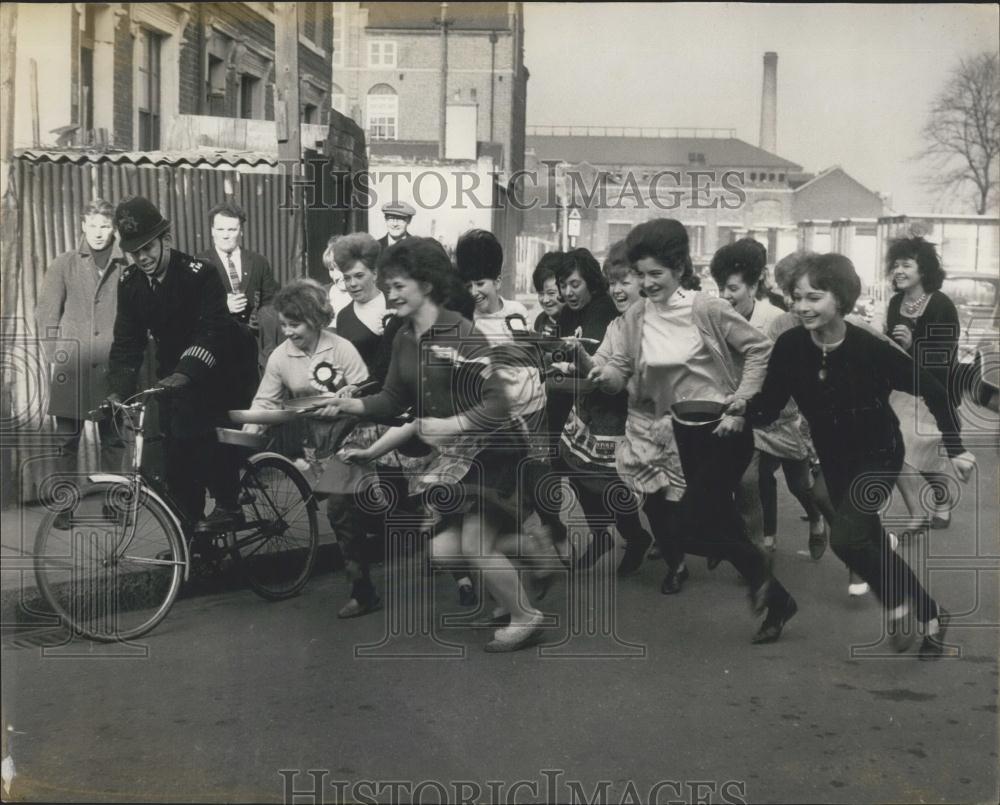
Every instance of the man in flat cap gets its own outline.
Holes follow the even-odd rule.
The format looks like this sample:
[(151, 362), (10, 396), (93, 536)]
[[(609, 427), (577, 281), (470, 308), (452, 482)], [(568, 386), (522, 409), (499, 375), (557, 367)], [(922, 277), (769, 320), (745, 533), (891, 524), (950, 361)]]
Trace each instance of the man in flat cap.
[(387, 247), (411, 236), (407, 228), (416, 211), (413, 206), (405, 202), (396, 201), (383, 204), (382, 210), (386, 223), (387, 233), (377, 241), (383, 252)]
[[(228, 311), (225, 288), (215, 268), (171, 247), (170, 224), (147, 198), (131, 197), (118, 205), (114, 217), (122, 248), (132, 262), (121, 274), (113, 341), (109, 358), (109, 399), (123, 399), (136, 392), (136, 380), (150, 333), (155, 339), (158, 385), (171, 391), (161, 399), (160, 424), (165, 436), (166, 480), (171, 492), (195, 527), (196, 536), (213, 534), (236, 526), (241, 518), (238, 502), (238, 456), (232, 447), (217, 443), (214, 427), (227, 424), (226, 410), (247, 407), (257, 383), (255, 346)], [(204, 520), (206, 487), (216, 501), (213, 514)], [(202, 547), (196, 539), (195, 551)]]

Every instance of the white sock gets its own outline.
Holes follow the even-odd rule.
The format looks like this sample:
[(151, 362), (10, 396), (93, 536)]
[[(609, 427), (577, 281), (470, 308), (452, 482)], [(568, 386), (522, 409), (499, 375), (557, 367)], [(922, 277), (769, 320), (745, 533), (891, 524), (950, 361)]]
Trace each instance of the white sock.
[(908, 604), (903, 604), (889, 611), (889, 616), (891, 620), (898, 620), (904, 618), (908, 614), (909, 610)]
[(940, 624), (938, 618), (936, 617), (927, 622), (924, 629), (924, 634), (927, 636), (932, 636), (937, 634), (940, 629)]

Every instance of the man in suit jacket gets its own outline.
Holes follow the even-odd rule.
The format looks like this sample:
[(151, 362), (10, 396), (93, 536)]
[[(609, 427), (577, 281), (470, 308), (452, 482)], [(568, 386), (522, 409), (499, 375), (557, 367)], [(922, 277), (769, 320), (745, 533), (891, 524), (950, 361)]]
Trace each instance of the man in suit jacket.
[(386, 203), (382, 208), (388, 232), (377, 240), (383, 251), (389, 246), (411, 236), (408, 230), (408, 226), (416, 211), (409, 203), (396, 201)]
[(198, 259), (211, 263), (217, 271), (227, 292), (227, 304), (229, 311), (239, 322), (257, 327), (257, 313), (261, 307), (268, 305), (279, 288), (267, 259), (260, 254), (241, 248), (242, 227), (247, 218), (242, 209), (232, 201), (226, 201), (212, 208), (209, 213), (213, 243), (213, 248), (197, 255)]

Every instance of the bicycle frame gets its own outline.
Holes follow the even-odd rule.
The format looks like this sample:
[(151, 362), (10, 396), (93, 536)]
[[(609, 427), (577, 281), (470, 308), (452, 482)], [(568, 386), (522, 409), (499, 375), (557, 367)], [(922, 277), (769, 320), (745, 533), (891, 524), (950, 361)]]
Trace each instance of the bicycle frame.
[(134, 425), (129, 421), (128, 427), (135, 435), (131, 472), (125, 474), (97, 473), (86, 476), (90, 483), (114, 483), (127, 485), (130, 489), (131, 518), (126, 520), (126, 528), (132, 528), (132, 533), (123, 534), (122, 546), (126, 547), (134, 537), (140, 494), (147, 494), (161, 504), (171, 519), (181, 536), (180, 542), (183, 553), (183, 582), (188, 581), (191, 567), (190, 553), (186, 537), (188, 525), (176, 504), (166, 489), (160, 489), (156, 481), (145, 474), (142, 467), (142, 460), (145, 438), (145, 423), (147, 404), (145, 399), (130, 406), (123, 404), (121, 408), (128, 409), (138, 407), (138, 423)]

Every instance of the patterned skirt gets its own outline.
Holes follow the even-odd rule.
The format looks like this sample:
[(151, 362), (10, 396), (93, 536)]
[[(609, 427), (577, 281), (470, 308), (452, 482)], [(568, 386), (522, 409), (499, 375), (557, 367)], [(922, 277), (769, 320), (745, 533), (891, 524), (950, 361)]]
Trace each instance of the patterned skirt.
[(669, 416), (658, 419), (637, 411), (630, 409), (626, 421), (624, 438), (619, 440), (615, 452), (615, 464), (619, 475), (635, 492), (646, 494), (663, 493), (668, 500), (679, 501), (683, 496), (686, 485), (676, 444), (674, 440)]

